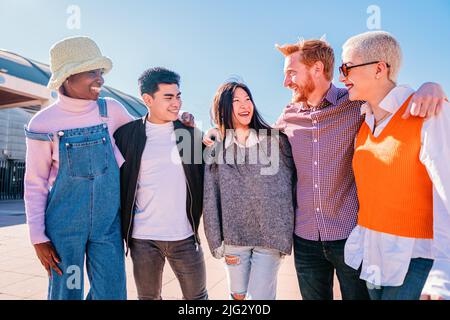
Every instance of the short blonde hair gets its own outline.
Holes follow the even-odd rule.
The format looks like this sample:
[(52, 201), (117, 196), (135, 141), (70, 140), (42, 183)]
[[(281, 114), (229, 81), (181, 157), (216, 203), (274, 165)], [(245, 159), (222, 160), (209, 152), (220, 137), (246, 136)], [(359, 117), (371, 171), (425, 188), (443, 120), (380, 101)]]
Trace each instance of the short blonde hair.
[(390, 65), (388, 76), (390, 80), (396, 84), (402, 61), (402, 53), (401, 48), (398, 42), (390, 33), (382, 31), (369, 31), (352, 37), (346, 41), (343, 47), (343, 53), (351, 51), (362, 58), (363, 62), (382, 61)]
[(335, 60), (333, 48), (324, 40), (319, 40), (313, 39), (311, 40), (302, 40), (295, 44), (276, 45), (276, 47), (285, 57), (289, 56), (294, 53), (300, 52), (300, 61), (309, 67), (318, 61), (322, 62), (324, 66), (324, 70), (325, 78), (329, 81), (333, 80), (334, 62)]

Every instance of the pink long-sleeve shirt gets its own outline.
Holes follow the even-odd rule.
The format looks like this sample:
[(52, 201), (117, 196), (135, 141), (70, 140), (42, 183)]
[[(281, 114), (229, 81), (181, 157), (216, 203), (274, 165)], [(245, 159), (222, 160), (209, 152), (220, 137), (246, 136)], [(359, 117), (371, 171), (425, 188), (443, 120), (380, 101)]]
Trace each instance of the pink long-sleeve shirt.
[(45, 213), (48, 194), (56, 179), (59, 167), (59, 144), (57, 132), (61, 130), (73, 129), (93, 126), (103, 123), (107, 123), (115, 157), (120, 168), (123, 163), (124, 159), (115, 144), (113, 134), (118, 128), (134, 119), (118, 101), (106, 97), (108, 112), (108, 117), (101, 119), (96, 101), (75, 99), (59, 94), (58, 100), (52, 105), (36, 114), (31, 120), (27, 130), (38, 133), (54, 133), (54, 142), (26, 139), (27, 147), (26, 159), (25, 188), (24, 192), (25, 208), (31, 243), (36, 244), (50, 241), (45, 232)]

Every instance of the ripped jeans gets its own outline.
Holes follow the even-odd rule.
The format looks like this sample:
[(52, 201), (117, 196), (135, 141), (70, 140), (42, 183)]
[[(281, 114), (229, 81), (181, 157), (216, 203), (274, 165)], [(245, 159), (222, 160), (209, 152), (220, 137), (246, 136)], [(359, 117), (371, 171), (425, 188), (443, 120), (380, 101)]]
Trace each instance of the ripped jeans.
[(230, 294), (231, 300), (275, 300), (276, 296), (278, 271), (281, 264), (282, 258), (285, 256), (277, 250), (258, 247), (239, 246), (225, 245), (225, 266)]

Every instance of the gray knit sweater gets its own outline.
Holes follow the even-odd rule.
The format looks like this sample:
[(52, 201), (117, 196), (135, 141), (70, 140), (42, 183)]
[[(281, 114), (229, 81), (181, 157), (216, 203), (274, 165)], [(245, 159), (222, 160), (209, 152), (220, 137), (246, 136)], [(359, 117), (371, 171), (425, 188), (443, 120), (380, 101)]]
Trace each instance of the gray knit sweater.
[[(281, 134), (277, 139), (268, 137), (261, 138), (258, 144), (245, 148), (233, 143), (225, 149), (225, 156), (234, 155), (238, 164), (214, 164), (205, 166), (204, 203), (204, 211), (203, 215), (205, 231), (210, 250), (216, 258), (221, 258), (222, 244), (241, 246), (255, 246), (279, 250), (283, 254), (291, 254), (294, 226), (294, 203), (295, 169), (288, 138)], [(215, 148), (215, 155), (213, 161), (223, 160), (223, 143), (208, 149), (209, 155)], [(269, 176), (266, 170), (270, 167), (274, 168)], [(252, 158), (255, 154), (259, 154), (257, 161)], [(267, 164), (267, 159), (272, 159), (271, 163)]]

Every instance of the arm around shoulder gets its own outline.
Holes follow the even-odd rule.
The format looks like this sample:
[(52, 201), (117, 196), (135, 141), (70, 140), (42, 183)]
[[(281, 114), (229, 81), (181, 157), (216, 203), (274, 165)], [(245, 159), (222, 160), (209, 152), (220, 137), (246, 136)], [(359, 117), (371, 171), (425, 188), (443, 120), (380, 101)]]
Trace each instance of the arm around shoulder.
[(448, 165), (450, 162), (450, 105), (446, 102), (443, 109), (440, 114), (426, 121), (424, 124), (422, 135), (422, 147), (420, 157), (422, 162), (426, 167), (433, 185), (433, 194), (434, 230), (433, 249), (434, 263), (426, 284), (423, 294), (436, 295), (450, 300), (450, 233), (447, 231), (450, 230), (450, 166)]
[(222, 230), (221, 217), (222, 211), (221, 204), (220, 191), (218, 179), (218, 165), (205, 165), (204, 188), (203, 215), (205, 233), (211, 252), (217, 258), (221, 257), (217, 255), (218, 249), (222, 247)]

